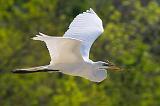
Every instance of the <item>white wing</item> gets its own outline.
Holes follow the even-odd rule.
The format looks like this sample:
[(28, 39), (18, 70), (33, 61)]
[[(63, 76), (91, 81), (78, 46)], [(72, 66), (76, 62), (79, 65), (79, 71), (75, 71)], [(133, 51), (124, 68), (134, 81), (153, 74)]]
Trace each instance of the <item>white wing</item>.
[(77, 39), (82, 41), (82, 44), (80, 50), (83, 57), (83, 59), (88, 60), (89, 60), (89, 52), (91, 47), (93, 43), (100, 35), (101, 34), (103, 33), (103, 28), (102, 21), (92, 9), (90, 7), (90, 10), (86, 10), (88, 11), (82, 13), (82, 14), (77, 15), (71, 23), (68, 30), (65, 32), (64, 37), (68, 37)]
[(38, 33), (41, 35), (36, 35), (37, 37), (32, 38), (35, 40), (37, 40), (44, 41), (46, 44), (49, 51), (50, 57), (51, 57), (51, 61), (50, 64), (63, 63), (72, 63), (82, 61), (84, 61), (80, 52), (81, 41), (69, 38), (57, 37), (53, 37), (45, 35), (41, 33)]

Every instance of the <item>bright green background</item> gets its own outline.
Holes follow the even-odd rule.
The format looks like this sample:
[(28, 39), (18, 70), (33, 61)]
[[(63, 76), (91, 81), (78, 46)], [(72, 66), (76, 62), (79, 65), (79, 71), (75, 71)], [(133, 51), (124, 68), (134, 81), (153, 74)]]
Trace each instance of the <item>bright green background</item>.
[[(160, 106), (160, 0), (0, 0), (0, 106)], [(48, 52), (43, 42), (34, 41), (29, 38), (31, 38), (40, 32), (53, 36), (62, 36), (67, 29), (70, 23), (76, 15), (90, 8), (91, 6), (103, 21), (104, 27), (104, 33), (96, 42), (93, 46), (90, 57), (95, 61), (101, 60), (104, 61), (109, 60), (126, 69), (122, 72), (108, 72), (108, 78), (99, 84), (91, 82), (83, 78), (66, 75), (62, 75), (57, 73), (40, 73), (24, 75), (17, 75), (10, 72), (12, 69), (36, 66), (48, 64), (50, 59)]]

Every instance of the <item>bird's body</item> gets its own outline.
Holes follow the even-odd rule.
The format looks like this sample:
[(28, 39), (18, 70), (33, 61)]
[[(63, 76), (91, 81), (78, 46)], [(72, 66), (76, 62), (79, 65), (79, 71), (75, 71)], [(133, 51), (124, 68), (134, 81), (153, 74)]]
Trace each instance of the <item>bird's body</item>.
[(69, 28), (65, 33), (63, 37), (54, 37), (50, 36), (40, 33), (33, 38), (33, 40), (37, 40), (44, 41), (45, 42), (50, 54), (51, 60), (49, 65), (36, 67), (24, 69), (17, 69), (12, 72), (18, 73), (25, 72), (23, 73), (37, 72), (56, 71), (74, 76), (78, 76), (83, 77), (90, 80), (94, 82), (99, 82), (103, 81), (106, 77), (107, 73), (106, 69), (110, 67), (108, 63), (100, 61), (96, 62), (93, 62), (93, 61), (89, 59), (89, 55), (90, 49), (95, 40), (99, 37), (102, 32), (103, 34), (103, 28), (102, 21), (92, 9), (91, 9), (78, 15), (72, 22), (69, 27)]
[(85, 61), (78, 63), (62, 63), (55, 65), (50, 65), (48, 66), (50, 70), (51, 69), (56, 69), (54, 70), (58, 69), (61, 72), (65, 74), (71, 75), (74, 76), (78, 76), (83, 77), (90, 80), (95, 82), (99, 82), (105, 79), (106, 77), (106, 70), (102, 70), (100, 71), (96, 66), (95, 68), (94, 62), (92, 63)]
[[(99, 82), (105, 79), (106, 77), (106, 70), (103, 70), (99, 71), (98, 66), (98, 64), (96, 65), (95, 66), (96, 62), (94, 62), (88, 58), (86, 60), (81, 54), (81, 47), (83, 43), (83, 41), (75, 39), (76, 38), (64, 37), (53, 37), (45, 35), (41, 33), (38, 36), (33, 38), (35, 40), (40, 40), (45, 42), (50, 53), (51, 60), (49, 65), (45, 67), (48, 69), (57, 70), (62, 73), (74, 76), (78, 76), (83, 77), (90, 80), (95, 82)], [(102, 75), (97, 73), (103, 73)]]

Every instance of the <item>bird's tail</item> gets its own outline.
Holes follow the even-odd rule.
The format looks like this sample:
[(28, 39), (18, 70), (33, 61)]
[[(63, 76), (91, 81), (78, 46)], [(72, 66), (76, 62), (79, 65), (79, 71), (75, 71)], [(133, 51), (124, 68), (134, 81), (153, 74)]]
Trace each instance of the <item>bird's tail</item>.
[(48, 69), (48, 66), (38, 66), (40, 67), (35, 67), (23, 69), (16, 69), (11, 71), (14, 73), (18, 73), (22, 74), (29, 73), (42, 72), (58, 72), (59, 70)]

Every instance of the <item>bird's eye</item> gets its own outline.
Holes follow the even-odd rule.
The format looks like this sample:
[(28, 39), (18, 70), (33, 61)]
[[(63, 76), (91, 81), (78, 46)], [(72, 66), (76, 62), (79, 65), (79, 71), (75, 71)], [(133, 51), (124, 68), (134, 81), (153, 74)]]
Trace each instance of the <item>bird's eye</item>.
[(109, 64), (108, 63), (104, 63), (101, 65), (105, 66), (109, 66)]

